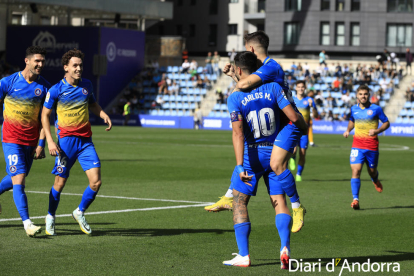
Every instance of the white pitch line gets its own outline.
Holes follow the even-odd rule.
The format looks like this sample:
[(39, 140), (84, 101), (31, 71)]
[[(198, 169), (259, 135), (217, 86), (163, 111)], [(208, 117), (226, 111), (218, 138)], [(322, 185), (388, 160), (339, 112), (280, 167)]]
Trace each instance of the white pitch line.
[[(160, 199), (142, 198), (129, 197), (115, 196), (97, 195), (97, 197), (107, 198), (124, 199), (134, 200), (149, 201), (171, 202), (181, 203), (185, 203), (204, 204), (212, 204), (214, 203), (206, 202), (193, 201), (177, 200)], [(48, 194), (49, 194), (49, 192), (37, 191), (26, 191), (26, 193)], [(81, 196), (84, 194), (64, 193), (60, 194), (62, 195)]]
[[(210, 203), (202, 203), (204, 204), (186, 205), (172, 206), (160, 207), (142, 208), (134, 209), (114, 210), (107, 211), (89, 212), (85, 213), (89, 216), (90, 215), (108, 214), (117, 213), (122, 213), (140, 211), (162, 210), (169, 209), (189, 208), (190, 207), (201, 207), (206, 206)], [(11, 218), (9, 219), (0, 219), (0, 222), (13, 221), (19, 221), (22, 219), (20, 218)], [(73, 215), (71, 214), (64, 214), (60, 215), (56, 215), (56, 217), (69, 217)], [(44, 216), (38, 216), (34, 217), (29, 218), (31, 219), (43, 219), (46, 217)]]

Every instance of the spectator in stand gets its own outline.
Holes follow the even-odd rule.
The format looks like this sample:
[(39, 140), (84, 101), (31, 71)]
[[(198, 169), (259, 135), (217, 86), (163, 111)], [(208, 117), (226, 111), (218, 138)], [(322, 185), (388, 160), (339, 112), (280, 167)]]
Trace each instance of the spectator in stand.
[(318, 91), (316, 95), (314, 101), (315, 99), (315, 104), (318, 106), (322, 107), (324, 102), (324, 97), (323, 99), (322, 92), (320, 91)]
[(228, 53), (228, 54), (230, 61), (231, 64), (234, 64), (234, 59), (237, 54), (235, 51), (234, 47), (231, 52)]
[(325, 50), (322, 50), (319, 55), (319, 61), (320, 65), (322, 64), (326, 65), (326, 59)]
[(303, 68), (301, 64), (302, 63), (298, 63), (297, 69), (298, 75), (298, 76), (302, 76), (303, 74)]
[(197, 88), (204, 88), (205, 86), (203, 80), (197, 75), (196, 89)]
[(394, 91), (394, 82), (391, 80), (388, 84), (386, 89), (385, 92), (385, 93), (392, 94)]
[(341, 63), (337, 63), (337, 67), (336, 65), (335, 70), (334, 76), (341, 77), (342, 75), (342, 68), (340, 64)]
[(325, 105), (326, 107), (331, 109), (337, 106), (335, 99), (329, 94), (330, 95), (326, 98)]
[(188, 71), (190, 68), (190, 64), (187, 58), (186, 60), (185, 58), (184, 63), (183, 61), (181, 68), (182, 66), (182, 70), (181, 73), (188, 73)]
[(334, 91), (339, 91), (340, 83), (339, 77), (335, 77), (337, 78), (332, 82), (332, 87)]
[(218, 76), (221, 74), (221, 71), (219, 67), (220, 57), (220, 55), (219, 57), (217, 50), (216, 52), (215, 50), (214, 55), (212, 59), (212, 64), (214, 73)]
[(128, 122), (130, 118), (131, 112), (131, 102), (130, 103), (129, 101), (125, 104), (124, 109), (123, 115), (125, 118), (123, 125), (125, 126), (128, 125)]
[(188, 60), (189, 56), (188, 54), (188, 50), (186, 49), (185, 48), (182, 52), (182, 62), (185, 62), (183, 61)]
[(210, 89), (212, 88), (212, 84), (210, 80), (209, 80), (207, 76), (205, 76), (204, 81), (204, 87), (209, 90)]
[(395, 52), (391, 52), (388, 58), (389, 61), (390, 69), (392, 69), (396, 68), (398, 60), (397, 56)]
[(335, 114), (333, 118), (333, 121), (340, 121), (339, 114)]
[(351, 92), (353, 91), (353, 81), (351, 77), (350, 79), (348, 79), (346, 86), (346, 91)]
[(212, 54), (211, 52), (208, 52), (208, 54), (205, 60), (206, 66), (207, 74), (213, 74), (212, 59), (213, 59)]
[(306, 61), (305, 64), (303, 68), (305, 72), (304, 77), (305, 75), (305, 79), (307, 76), (310, 76), (310, 67), (307, 63)]
[(296, 76), (297, 72), (296, 73), (297, 69), (297, 65), (296, 67), (295, 62), (292, 62), (291, 68), (291, 72), (293, 76)]
[(332, 110), (329, 110), (327, 117), (326, 116), (325, 120), (330, 121), (332, 122), (334, 119), (333, 113)]
[(344, 102), (345, 106), (349, 107), (349, 103), (351, 99), (350, 94), (350, 93), (348, 90), (345, 95), (344, 93), (341, 98), (342, 101)]
[(156, 100), (156, 107), (162, 108), (162, 106), (164, 103), (163, 97), (159, 95)]
[(405, 56), (406, 62), (406, 73), (408, 76), (408, 66), (410, 69), (410, 75), (412, 75), (412, 67), (411, 65), (413, 61), (413, 57), (412, 53), (411, 53), (409, 48), (406, 48), (406, 52)]
[(294, 89), (294, 84), (295, 86), (296, 80), (290, 75), (289, 74), (287, 82), (289, 86), (290, 89)]
[(176, 95), (178, 94), (180, 90), (180, 86), (175, 82), (177, 81), (173, 81), (171, 86), (168, 87), (168, 89), (171, 95), (172, 94), (176, 94)]
[(137, 109), (138, 107), (138, 99), (136, 95), (135, 94), (131, 100), (131, 106), (133, 109)]
[(379, 84), (384, 91), (387, 89), (388, 83), (385, 78), (386, 77), (384, 77), (380, 79)]
[(379, 104), (379, 100), (376, 93), (375, 92), (373, 93), (372, 94), (370, 101), (371, 103), (379, 105), (377, 104)]
[(197, 64), (196, 60), (193, 59), (191, 62), (190, 67), (190, 71), (196, 70), (197, 72), (198, 66), (198, 62)]
[(224, 99), (224, 95), (221, 89), (219, 87), (216, 91), (216, 93), (218, 96), (217, 103), (223, 104), (225, 103)]
[(160, 94), (165, 93), (163, 94), (168, 94), (168, 90), (167, 77), (165, 73), (163, 73), (162, 78), (158, 84), (159, 89), (158, 90), (158, 94)]

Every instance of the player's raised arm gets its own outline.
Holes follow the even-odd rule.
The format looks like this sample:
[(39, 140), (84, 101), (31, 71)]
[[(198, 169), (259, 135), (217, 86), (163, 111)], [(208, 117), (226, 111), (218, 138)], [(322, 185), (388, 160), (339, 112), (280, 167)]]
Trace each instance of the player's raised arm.
[(251, 74), (246, 78), (242, 80), (239, 80), (239, 81), (236, 86), (236, 88), (238, 88), (243, 91), (247, 91), (252, 89), (262, 84), (262, 80), (259, 76), (255, 74)]
[(89, 108), (92, 112), (93, 113), (97, 116), (98, 116), (104, 120), (104, 121), (108, 126), (106, 129), (106, 131), (110, 131), (112, 127), (112, 123), (108, 115), (105, 113), (97, 102), (95, 102), (89, 104)]
[(56, 143), (55, 143), (51, 134), (50, 127), (50, 116), (52, 112), (53, 111), (45, 106), (44, 105), (42, 112), (42, 117), (41, 115), (43, 128), (48, 144), (49, 152), (51, 156), (55, 156), (59, 155), (59, 151), (60, 151)]

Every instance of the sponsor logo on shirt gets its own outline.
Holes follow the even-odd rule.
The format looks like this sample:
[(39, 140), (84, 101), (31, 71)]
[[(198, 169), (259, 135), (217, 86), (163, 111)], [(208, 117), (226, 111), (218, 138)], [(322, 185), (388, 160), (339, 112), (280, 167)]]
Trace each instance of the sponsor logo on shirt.
[(65, 113), (64, 116), (67, 117), (75, 117), (80, 116), (80, 110), (79, 112), (71, 113)]
[(83, 94), (86, 95), (88, 94), (88, 90), (85, 88), (83, 88), (82, 91)]
[(36, 96), (40, 96), (42, 92), (42, 90), (38, 88), (37, 89), (36, 88), (34, 92)]
[(45, 102), (48, 102), (50, 98), (50, 92), (48, 92), (46, 96)]
[(29, 112), (21, 111), (17, 110), (13, 110), (13, 113), (20, 115), (29, 115)]

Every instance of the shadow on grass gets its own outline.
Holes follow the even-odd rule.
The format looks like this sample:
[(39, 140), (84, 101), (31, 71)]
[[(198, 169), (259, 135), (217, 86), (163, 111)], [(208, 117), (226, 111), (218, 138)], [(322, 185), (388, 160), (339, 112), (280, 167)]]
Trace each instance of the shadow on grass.
[(359, 210), (359, 211), (368, 210), (384, 209), (402, 209), (409, 208), (407, 209), (413, 208), (414, 210), (414, 205), (410, 205), (412, 206), (394, 206), (390, 207), (374, 208), (364, 208)]
[(234, 232), (234, 230), (210, 229), (121, 229), (113, 229), (97, 230), (93, 230), (93, 224), (92, 226), (93, 236), (172, 236), (184, 234), (195, 234), (208, 233), (223, 234), (229, 232)]
[[(18, 228), (23, 227), (22, 223), (18, 224), (0, 224), (0, 228)], [(56, 228), (58, 228), (61, 226), (76, 226), (79, 224), (75, 222), (71, 223), (60, 223), (56, 224)], [(116, 223), (93, 223), (93, 225), (111, 225)], [(42, 229), (45, 227), (44, 224), (41, 224), (35, 223), (35, 225), (38, 225), (42, 227)]]
[[(346, 178), (348, 179), (303, 179), (303, 181), (318, 182), (340, 182), (347, 181), (349, 182), (351, 178)], [(371, 183), (371, 179), (361, 179), (361, 181), (370, 181)], [(381, 181), (386, 181), (386, 179), (381, 179)]]
[[(341, 260), (338, 266), (342, 267), (345, 258), (349, 264), (355, 263), (357, 262), (361, 264), (367, 262), (369, 258), (371, 265), (373, 262), (380, 263), (387, 263), (406, 261), (414, 261), (414, 252), (389, 251), (385, 251), (385, 253), (393, 253), (391, 254), (385, 254), (381, 256), (368, 256), (348, 257), (344, 257), (336, 256), (331, 259), (321, 258), (302, 258), (302, 264), (306, 262), (309, 263), (321, 263), (322, 267), (326, 267), (326, 263), (332, 262), (332, 259), (341, 257)], [(254, 264), (250, 265), (253, 267), (257, 266), (256, 267), (272, 265), (280, 265), (280, 259), (257, 259), (252, 261), (256, 262), (265, 261), (264, 263)], [(293, 266), (294, 270), (297, 266)]]
[(149, 162), (158, 161), (158, 159), (102, 159), (99, 161), (104, 162)]

